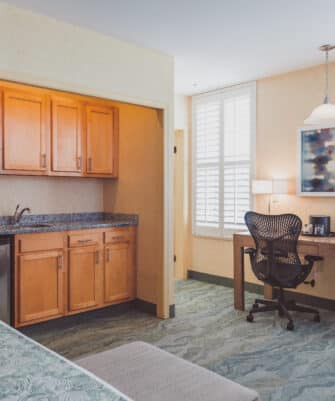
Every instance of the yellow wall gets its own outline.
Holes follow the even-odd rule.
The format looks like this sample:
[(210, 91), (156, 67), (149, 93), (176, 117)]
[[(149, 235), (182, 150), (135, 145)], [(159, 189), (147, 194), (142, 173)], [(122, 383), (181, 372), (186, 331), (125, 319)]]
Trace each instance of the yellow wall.
[[(295, 195), (295, 182), (297, 174), (297, 130), (314, 107), (322, 102), (324, 85), (324, 71), (322, 66), (315, 67), (267, 78), (257, 81), (257, 131), (256, 154), (256, 178), (289, 178), (292, 195), (288, 195), (277, 197), (278, 202), (272, 205), (272, 213), (292, 212), (298, 214), (302, 219), (306, 223), (310, 214), (326, 214), (332, 217), (332, 229), (335, 230), (335, 198), (329, 198), (299, 197)], [(191, 269), (198, 271), (228, 277), (233, 277), (233, 267), (232, 240), (207, 239), (192, 237), (192, 248)], [(299, 291), (328, 298), (335, 299), (335, 258), (328, 258), (322, 265), (323, 272), (317, 273), (317, 286), (313, 289), (308, 286), (300, 286)], [(256, 204), (256, 210), (263, 212), (266, 210), (266, 197), (257, 197)], [(246, 281), (257, 282), (248, 264), (246, 274)], [(335, 67), (333, 63), (330, 67), (330, 73), (331, 81), (335, 76)]]
[(163, 250), (163, 140), (162, 113), (155, 109), (127, 104), (115, 103), (119, 108), (120, 128), (119, 156), (120, 156), (118, 181), (109, 180), (104, 182), (104, 210), (119, 213), (135, 213), (139, 215), (137, 254), (138, 266), (138, 276), (137, 295), (140, 299), (157, 304), (158, 300), (157, 293), (162, 290)]

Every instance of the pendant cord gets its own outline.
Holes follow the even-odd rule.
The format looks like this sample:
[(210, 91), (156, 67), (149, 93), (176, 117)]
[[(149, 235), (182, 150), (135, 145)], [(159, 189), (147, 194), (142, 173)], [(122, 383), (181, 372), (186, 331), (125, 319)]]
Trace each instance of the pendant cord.
[(328, 48), (325, 53), (325, 96), (324, 103), (327, 104), (329, 100), (328, 93), (328, 75), (328, 55), (329, 53)]

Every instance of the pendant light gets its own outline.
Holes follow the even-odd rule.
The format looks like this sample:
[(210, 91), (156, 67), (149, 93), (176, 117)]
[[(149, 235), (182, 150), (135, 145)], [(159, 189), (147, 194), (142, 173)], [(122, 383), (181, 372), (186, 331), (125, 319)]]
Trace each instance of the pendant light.
[(320, 47), (321, 51), (325, 52), (325, 96), (323, 105), (318, 106), (314, 109), (310, 115), (304, 122), (305, 125), (316, 125), (331, 126), (331, 125), (335, 126), (335, 104), (329, 103), (328, 86), (328, 57), (329, 51), (333, 50), (335, 47), (334, 45), (324, 45)]

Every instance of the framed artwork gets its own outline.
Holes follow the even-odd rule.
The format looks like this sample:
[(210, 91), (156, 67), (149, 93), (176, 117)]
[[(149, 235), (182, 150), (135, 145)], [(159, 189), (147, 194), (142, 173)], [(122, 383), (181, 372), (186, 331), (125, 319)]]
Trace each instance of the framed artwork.
[(317, 127), (300, 129), (298, 133), (298, 149), (299, 153), (298, 157), (299, 163), (297, 189), (298, 195), (307, 196), (335, 196), (335, 126), (333, 127)]

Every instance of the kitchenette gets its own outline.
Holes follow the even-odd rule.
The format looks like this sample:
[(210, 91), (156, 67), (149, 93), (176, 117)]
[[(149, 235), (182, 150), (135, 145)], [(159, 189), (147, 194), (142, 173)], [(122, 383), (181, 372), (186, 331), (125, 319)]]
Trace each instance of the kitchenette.
[[(146, 164), (145, 159), (136, 159), (142, 152), (138, 143), (151, 134), (156, 150), (158, 136), (162, 131), (161, 121), (157, 110), (113, 101), (105, 99), (0, 80), (1, 128), (0, 176), (7, 181), (8, 194), (4, 196), (8, 205), (7, 196), (14, 198), (16, 203), (5, 207), (13, 212), (0, 216), (0, 319), (17, 328), (131, 301), (141, 297), (155, 311), (156, 280), (150, 280), (150, 274), (156, 274), (154, 260), (161, 257), (160, 246), (151, 251), (144, 241), (149, 241), (150, 236), (156, 236), (152, 243), (159, 239), (147, 216), (162, 209), (149, 206), (159, 199), (161, 191), (157, 191), (147, 199), (143, 199), (142, 183), (148, 176), (144, 169), (152, 172), (152, 159)], [(99, 204), (89, 207), (98, 211), (86, 212), (86, 193), (89, 200), (93, 189)], [(42, 182), (47, 191), (53, 190), (52, 196), (35, 192)], [(143, 217), (144, 234), (138, 238), (139, 221)], [(69, 189), (73, 182), (73, 191), (64, 191), (58, 183), (66, 184)], [(17, 194), (23, 184), (26, 196), (20, 199)], [(147, 270), (141, 275), (146, 278), (145, 283), (138, 272), (138, 264), (143, 269)], [(75, 199), (74, 207), (62, 200)], [(123, 125), (120, 129), (120, 115), (123, 115)], [(45, 212), (39, 215), (36, 205)], [(147, 153), (150, 148), (150, 141), (147, 141)], [(80, 188), (80, 195), (75, 193), (76, 188)], [(120, 150), (120, 137), (124, 139)], [(150, 261), (143, 263), (144, 258)]]
[(1, 273), (0, 277), (1, 299), (0, 319), (17, 327), (23, 326), (133, 300), (136, 295), (136, 236), (137, 216), (105, 213), (79, 213), (75, 214), (43, 215), (23, 215), (18, 222), (14, 217), (0, 217), (0, 259)]

